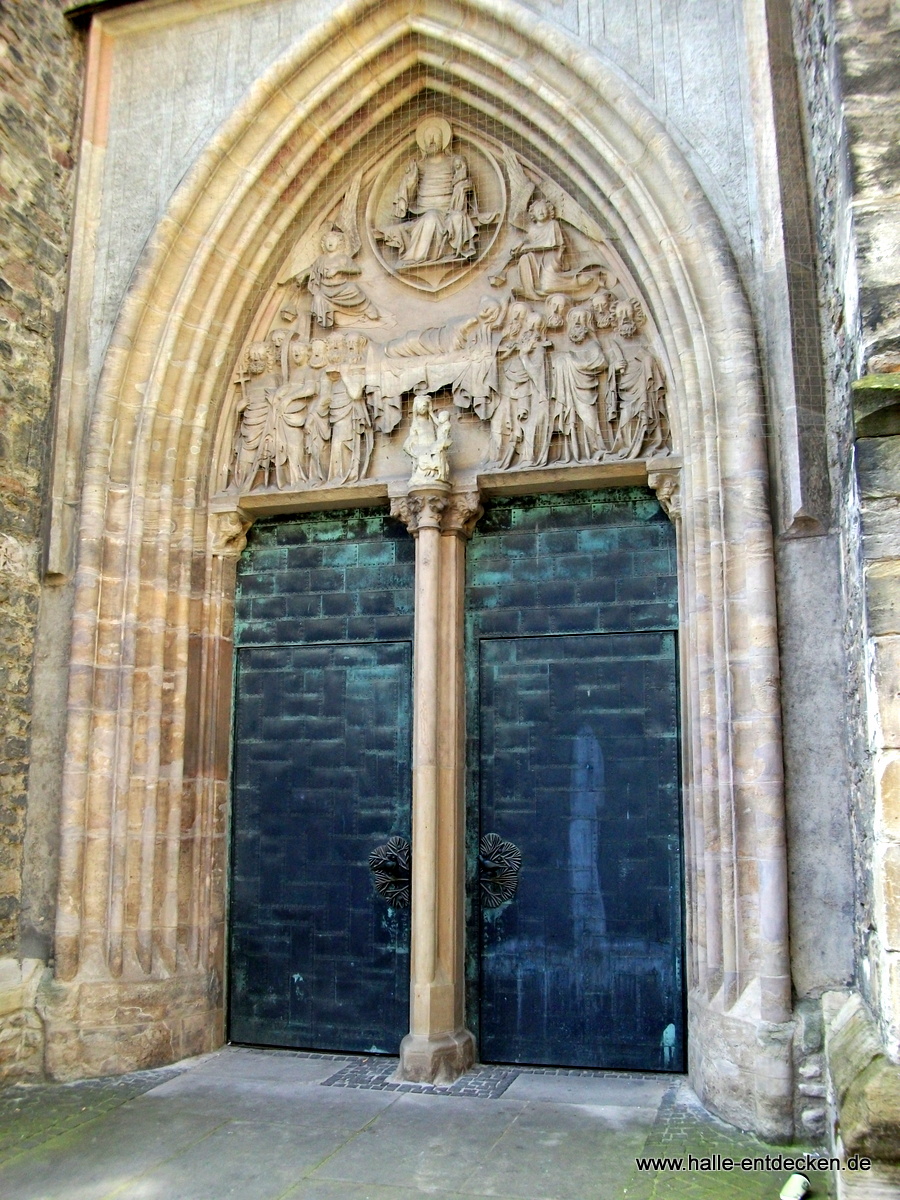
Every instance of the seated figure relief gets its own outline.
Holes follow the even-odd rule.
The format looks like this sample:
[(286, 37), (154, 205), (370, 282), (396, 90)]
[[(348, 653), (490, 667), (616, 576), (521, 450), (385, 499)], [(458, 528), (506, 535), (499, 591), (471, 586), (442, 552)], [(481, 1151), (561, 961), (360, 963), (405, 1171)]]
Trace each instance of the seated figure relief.
[(512, 290), (517, 297), (536, 300), (556, 294), (585, 298), (598, 287), (600, 271), (595, 267), (570, 269), (567, 265), (570, 256), (566, 238), (552, 203), (545, 198), (538, 198), (529, 205), (525, 237), (510, 250), (508, 259), (501, 272), (491, 277), (490, 283), (498, 287), (505, 284), (512, 268), (516, 269), (517, 279)]
[[(370, 246), (363, 254), (357, 230), (364, 186), (374, 187), (372, 171), (360, 170), (328, 218), (303, 237), (279, 277), (292, 291), (272, 299), (269, 335), (248, 344), (237, 375), (229, 485), (235, 492), (340, 487), (370, 477), (373, 468), (394, 479), (405, 451), (417, 482), (447, 483), (451, 412), (462, 446), (478, 447), (484, 467), (496, 472), (667, 455), (671, 444), (664, 371), (646, 333), (647, 315), (592, 219), (554, 183), (507, 151), (501, 155), (508, 194), (492, 251), (479, 248), (480, 228), (491, 217), (480, 214), (469, 161), (453, 147), (454, 131), (441, 118), (428, 118), (415, 127), (420, 155), (406, 164), (392, 202), (396, 221), (381, 226), (383, 243), (394, 247), (398, 266), (472, 259), (471, 279), (457, 275), (453, 288), (422, 299)], [(378, 179), (397, 179), (386, 167)]]
[(408, 161), (391, 203), (391, 213), (395, 220), (374, 231), (377, 238), (397, 251), (396, 266), (400, 271), (473, 259), (477, 255), (480, 226), (496, 221), (497, 214), (479, 212), (475, 185), (466, 156), (451, 148), (454, 137), (450, 124), (444, 118), (432, 117), (422, 121), (416, 128), (416, 142), (421, 153)]

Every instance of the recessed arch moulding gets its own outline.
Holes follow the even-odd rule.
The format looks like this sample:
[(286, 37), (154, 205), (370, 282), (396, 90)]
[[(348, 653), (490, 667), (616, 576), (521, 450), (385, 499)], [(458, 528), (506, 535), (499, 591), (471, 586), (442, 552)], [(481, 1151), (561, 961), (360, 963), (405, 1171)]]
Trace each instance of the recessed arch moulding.
[[(162, 1063), (221, 1043), (234, 563), (254, 515), (398, 499), (410, 479), (410, 407), (418, 392), (423, 419), (450, 426), (450, 486), (470, 493), (650, 481), (677, 527), (680, 576), (690, 1067), (695, 1088), (723, 1116), (775, 1138), (790, 1134), (790, 1002), (774, 581), (760, 384), (748, 309), (716, 219), (670, 138), (624, 83), (587, 50), (511, 3), (347, 5), (262, 78), (194, 165), (147, 248), (124, 305), (92, 407), (81, 483), (54, 981), (42, 993), (50, 1070), (59, 1078)], [(541, 417), (533, 400), (543, 385), (547, 403)]]

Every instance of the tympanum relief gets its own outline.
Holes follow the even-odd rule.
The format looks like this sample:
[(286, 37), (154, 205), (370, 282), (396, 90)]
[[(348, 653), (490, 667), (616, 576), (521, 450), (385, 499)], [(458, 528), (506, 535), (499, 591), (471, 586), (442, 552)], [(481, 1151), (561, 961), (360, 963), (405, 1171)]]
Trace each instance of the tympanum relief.
[(277, 293), (266, 311), (278, 313), (243, 350), (234, 388), (234, 422), (227, 485), (231, 492), (292, 491), (408, 476), (411, 459), (414, 486), (449, 482), (450, 466), (498, 471), (656, 457), (670, 451), (665, 373), (653, 350), (645, 307), (597, 223), (555, 183), (509, 150), (440, 117), (428, 117), (406, 133), (391, 153), (358, 173), (334, 205), (295, 246), (278, 276)]

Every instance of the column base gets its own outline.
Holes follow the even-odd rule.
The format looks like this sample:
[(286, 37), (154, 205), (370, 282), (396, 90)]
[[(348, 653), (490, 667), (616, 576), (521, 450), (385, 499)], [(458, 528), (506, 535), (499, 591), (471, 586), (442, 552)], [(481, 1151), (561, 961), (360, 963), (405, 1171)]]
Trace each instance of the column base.
[(455, 1033), (431, 1038), (410, 1033), (404, 1037), (400, 1047), (400, 1063), (394, 1079), (398, 1081), (424, 1083), (451, 1084), (475, 1063), (476, 1049), (473, 1036), (467, 1029)]

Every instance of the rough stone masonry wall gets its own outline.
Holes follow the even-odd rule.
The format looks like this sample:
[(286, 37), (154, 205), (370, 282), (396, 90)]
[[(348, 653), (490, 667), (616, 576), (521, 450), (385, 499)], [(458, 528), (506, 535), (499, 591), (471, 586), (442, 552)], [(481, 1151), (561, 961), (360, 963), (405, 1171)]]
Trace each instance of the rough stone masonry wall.
[(31, 998), (42, 963), (23, 957), (18, 931), (28, 775), (32, 665), (39, 597), (42, 509), (51, 436), (51, 408), (65, 292), (70, 222), (74, 195), (74, 136), (81, 93), (82, 39), (65, 21), (60, 0), (4, 0), (0, 5), (0, 698), (0, 1060), (0, 1080), (22, 1077), (40, 1071), (40, 1031)]
[[(793, 0), (795, 38), (805, 94), (810, 169), (818, 239), (818, 266), (825, 352), (830, 384), (828, 444), (841, 538), (848, 690), (850, 758), (854, 768), (851, 792), (857, 889), (855, 911), (856, 983), (879, 1027), (857, 997), (827, 996), (824, 1003), (831, 1134), (847, 1154), (859, 1143), (877, 1160), (871, 1180), (858, 1196), (888, 1194), (900, 1180), (900, 1070), (895, 1062), (900, 1044), (900, 676), (900, 439), (887, 424), (854, 442), (853, 381), (880, 369), (878, 360), (900, 349), (900, 82), (900, 5), (894, 0)], [(860, 1055), (853, 1038), (839, 1035), (848, 1011), (869, 1034), (870, 1052)], [(852, 1194), (840, 1175), (838, 1196)]]
[[(899, 473), (888, 443), (897, 439), (881, 437), (875, 454), (866, 451), (871, 439), (857, 441), (855, 460), (862, 501), (863, 557), (866, 573), (866, 653), (869, 712), (867, 735), (873, 769), (874, 799), (860, 824), (858, 876), (868, 885), (866, 922), (859, 930), (860, 986), (874, 1010), (892, 1058), (900, 1057), (900, 824), (897, 814), (896, 779), (900, 757), (900, 707), (897, 680), (900, 670), (900, 613), (895, 599), (900, 583), (900, 523), (898, 519)], [(855, 351), (854, 378), (875, 371), (886, 353), (900, 351), (900, 53), (900, 8), (894, 0), (838, 0), (834, 10), (852, 193), (852, 213), (859, 300), (859, 335)], [(878, 461), (874, 475), (868, 464)]]
[[(845, 689), (844, 709), (849, 719), (840, 723), (847, 732), (846, 760), (848, 767), (856, 889), (850, 910), (854, 926), (855, 960), (860, 958), (860, 931), (870, 926), (871, 888), (860, 880), (860, 864), (870, 859), (871, 819), (871, 777), (866, 767), (863, 593), (859, 512), (854, 471), (850, 380), (855, 376), (859, 341), (859, 316), (854, 278), (855, 250), (851, 212), (852, 189), (844, 128), (836, 28), (832, 0), (792, 0), (795, 51), (803, 100), (803, 117), (816, 244), (821, 328), (826, 380), (826, 449), (838, 541), (837, 556), (843, 591), (841, 607)], [(819, 1142), (825, 1133), (825, 1064), (820, 986), (812, 994), (798, 1001), (794, 1050), (796, 1081), (794, 1122), (798, 1133)]]
[[(825, 355), (829, 379), (828, 442), (831, 475), (842, 544), (848, 707), (851, 713), (849, 759), (854, 765), (851, 801), (854, 821), (857, 890), (855, 923), (858, 984), (877, 1013), (881, 1008), (872, 966), (880, 952), (871, 942), (878, 938), (873, 873), (876, 839), (874, 781), (871, 769), (872, 729), (867, 704), (867, 637), (871, 635), (864, 616), (864, 569), (858, 488), (855, 466), (851, 381), (863, 374), (872, 353), (900, 347), (900, 231), (897, 197), (900, 180), (900, 109), (897, 104), (900, 18), (893, 0), (793, 0), (795, 38), (806, 105), (806, 122), (818, 248), (818, 264)], [(885, 1031), (891, 1019), (881, 1010)]]

